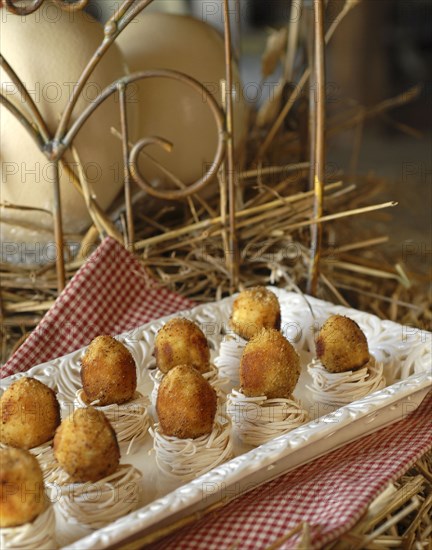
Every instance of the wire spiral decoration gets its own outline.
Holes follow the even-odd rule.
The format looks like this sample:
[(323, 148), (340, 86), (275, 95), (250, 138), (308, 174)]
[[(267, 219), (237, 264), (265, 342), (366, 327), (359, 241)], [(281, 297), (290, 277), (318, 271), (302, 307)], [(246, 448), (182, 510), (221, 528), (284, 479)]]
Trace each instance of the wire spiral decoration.
[[(117, 80), (104, 89), (95, 101), (85, 109), (71, 122), (72, 114), (87, 81), (100, 61), (120, 34), (153, 0), (124, 0), (104, 26), (104, 38), (85, 67), (71, 93), (54, 135), (51, 134), (37, 106), (19, 77), (4, 57), (0, 55), (0, 65), (20, 92), (22, 100), (28, 105), (28, 111), (21, 110), (0, 93), (0, 106), (5, 107), (18, 120), (33, 139), (40, 150), (52, 164), (54, 169), (53, 202), (54, 233), (57, 247), (57, 273), (58, 289), (63, 290), (65, 283), (64, 246), (59, 175), (59, 165), (74, 139), (86, 121), (107, 98), (117, 93), (119, 97), (124, 169), (124, 181), (127, 227), (126, 243), (133, 244), (134, 238), (134, 226), (132, 217), (132, 197), (130, 186), (133, 181), (150, 195), (159, 198), (174, 200), (184, 199), (201, 190), (215, 177), (224, 159), (226, 146), (230, 139), (226, 130), (226, 119), (225, 114), (209, 91), (199, 82), (185, 74), (170, 70), (159, 70), (141, 71)], [(149, 145), (158, 145), (168, 151), (174, 146), (161, 136), (146, 136), (130, 147), (128, 136), (126, 90), (128, 85), (149, 78), (170, 79), (181, 82), (190, 87), (205, 100), (212, 113), (218, 137), (217, 146), (214, 158), (204, 175), (188, 186), (184, 185), (175, 190), (169, 189), (163, 190), (154, 188), (139, 171), (138, 161), (140, 153)], [(3, 4), (9, 12), (19, 16), (29, 15), (41, 8), (46, 0), (31, 0), (23, 5), (22, 0), (0, 0), (0, 8)], [(55, 6), (67, 11), (76, 11), (84, 9), (89, 0), (52, 0)]]
[[(29, 15), (35, 12), (41, 7), (45, 0), (32, 0), (27, 6), (18, 5), (18, 1), (21, 5), (22, 2), (19, 0), (5, 0), (6, 8), (12, 13), (17, 15), (24, 16)], [(89, 0), (52, 0), (55, 5), (66, 11), (78, 11), (84, 9), (88, 3)]]

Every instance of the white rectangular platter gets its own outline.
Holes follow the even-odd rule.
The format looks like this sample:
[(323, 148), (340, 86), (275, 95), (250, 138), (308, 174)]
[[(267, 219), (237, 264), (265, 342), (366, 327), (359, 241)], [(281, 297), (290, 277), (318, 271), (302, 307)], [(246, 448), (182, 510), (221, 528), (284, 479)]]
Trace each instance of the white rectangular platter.
[[(278, 297), (282, 314), (281, 330), (299, 352), (302, 365), (302, 373), (295, 394), (314, 420), (253, 450), (235, 443), (235, 458), (186, 484), (169, 484), (158, 475), (150, 434), (143, 446), (135, 453), (122, 457), (122, 463), (132, 464), (143, 472), (143, 483), (137, 494), (137, 510), (98, 531), (91, 531), (79, 525), (67, 525), (58, 517), (57, 535), (60, 547), (79, 550), (106, 548), (128, 542), (152, 532), (198, 510), (205, 508), (234, 494), (239, 495), (277, 476), (345, 444), (401, 419), (418, 407), (432, 386), (432, 333), (381, 320), (375, 316), (283, 290), (270, 287)], [(333, 313), (345, 314), (355, 320), (366, 334), (370, 351), (378, 361), (383, 361), (387, 387), (337, 410), (326, 409), (312, 402), (305, 386), (309, 382), (306, 366), (313, 356), (315, 334), (326, 319)], [(149, 323), (118, 337), (133, 354), (138, 368), (138, 390), (150, 396), (152, 386), (148, 368), (154, 368), (153, 344), (156, 333), (169, 318), (181, 315), (198, 323), (209, 340), (213, 360), (217, 355), (220, 344), (229, 329), (228, 324), (234, 296), (215, 303), (207, 304)], [(36, 367), (29, 371), (3, 380), (1, 384), (2, 390), (20, 376), (33, 376), (58, 391), (63, 417), (71, 412), (75, 391), (81, 387), (79, 372), (83, 349)]]

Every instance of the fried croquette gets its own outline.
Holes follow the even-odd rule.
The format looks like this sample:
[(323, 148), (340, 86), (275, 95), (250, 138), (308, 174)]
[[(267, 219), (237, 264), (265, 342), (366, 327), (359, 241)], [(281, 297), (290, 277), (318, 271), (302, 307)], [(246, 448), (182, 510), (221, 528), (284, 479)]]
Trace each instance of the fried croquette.
[(166, 373), (173, 368), (179, 365), (188, 365), (203, 373), (210, 371), (210, 353), (208, 343), (206, 337), (197, 325), (188, 319), (182, 318), (174, 318), (167, 322), (159, 331), (156, 337), (154, 354), (156, 359), (156, 365), (162, 373)]
[(52, 439), (56, 429), (60, 423), (60, 407), (54, 391), (43, 383), (33, 378), (27, 377), (22, 377), (11, 385), (4, 393), (0, 400), (1, 424), (0, 441), (7, 445), (24, 449), (30, 449), (43, 444)]
[(97, 406), (103, 406), (113, 404), (121, 404), (131, 400), (135, 393), (137, 385), (137, 378), (135, 361), (127, 348), (113, 337), (104, 335), (96, 337), (89, 345), (81, 361), (81, 377), (84, 393), (83, 398), (89, 404), (97, 401)]
[(230, 323), (231, 328), (240, 336), (247, 340), (251, 339), (260, 332), (262, 328), (271, 328), (280, 330), (281, 321), (281, 317), (279, 301), (274, 293), (262, 286), (258, 286), (243, 291), (238, 295), (233, 304), (233, 308)]
[(356, 322), (347, 317), (339, 315), (333, 315), (327, 319), (320, 331), (316, 343), (316, 351), (317, 357), (328, 371), (334, 373), (354, 370), (362, 367), (369, 361), (370, 357), (366, 337)]
[(113, 473), (118, 468), (120, 457), (120, 451), (115, 432), (103, 413), (92, 407), (77, 409), (73, 414), (63, 421), (57, 430), (54, 439), (54, 453), (57, 460), (65, 472), (69, 474), (71, 481), (76, 482), (95, 482)]
[(269, 399), (276, 398), (290, 398), (299, 378), (300, 372), (300, 360), (295, 350), (288, 340), (278, 331), (274, 329), (264, 329), (250, 341), (244, 349), (240, 364), (240, 383), (243, 394), (248, 397), (265, 396)]
[(0, 493), (1, 501), (0, 528), (16, 527), (30, 522), (42, 513), (46, 506), (46, 500), (42, 472), (37, 459), (26, 450), (9, 447), (0, 449)]
[(198, 371), (192, 367), (185, 365), (180, 365), (170, 370), (163, 378), (159, 388), (156, 406), (161, 430), (164, 435), (177, 437), (183, 439), (190, 438), (194, 439), (212, 432), (217, 406), (217, 399), (216, 392)]

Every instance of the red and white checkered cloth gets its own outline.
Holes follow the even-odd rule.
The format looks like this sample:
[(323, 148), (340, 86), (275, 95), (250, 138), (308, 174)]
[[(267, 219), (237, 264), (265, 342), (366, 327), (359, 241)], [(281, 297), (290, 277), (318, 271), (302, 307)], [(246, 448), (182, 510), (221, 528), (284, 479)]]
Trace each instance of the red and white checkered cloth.
[(180, 310), (188, 309), (194, 306), (193, 302), (156, 284), (137, 260), (112, 238), (106, 238), (77, 273), (30, 336), (2, 368), (1, 377), (25, 371), (36, 365), (64, 355), (89, 344), (92, 339), (101, 334), (120, 334), (147, 322)]
[[(156, 546), (161, 549), (264, 549), (302, 522), (309, 523), (311, 534), (311, 548), (317, 548), (336, 539), (351, 528), (361, 517), (370, 502), (388, 483), (397, 478), (432, 446), (432, 391), (418, 409), (398, 423), (363, 438), (278, 478), (237, 499), (218, 512), (207, 516), (191, 527), (185, 528)], [(145, 270), (132, 256), (113, 240), (107, 238), (75, 276), (33, 333), (3, 368), (2, 376), (24, 371), (37, 364), (65, 354), (86, 345), (97, 335), (102, 333), (117, 334), (131, 329), (150, 320), (194, 306), (192, 302), (159, 286), (146, 274)], [(278, 547), (285, 549), (295, 547), (298, 536), (294, 536)]]
[[(192, 526), (178, 532), (154, 546), (151, 550), (218, 550), (222, 549), (249, 550), (265, 549), (303, 522), (307, 522), (310, 529), (311, 543), (307, 550), (318, 549), (335, 540), (354, 526), (366, 511), (369, 504), (390, 482), (396, 480), (432, 446), (432, 391), (418, 409), (399, 422), (343, 447), (277, 478), (233, 501), (217, 513), (210, 514)], [(299, 535), (295, 535), (278, 546), (281, 550), (294, 549), (299, 542)], [(227, 490), (226, 499), (233, 495)]]

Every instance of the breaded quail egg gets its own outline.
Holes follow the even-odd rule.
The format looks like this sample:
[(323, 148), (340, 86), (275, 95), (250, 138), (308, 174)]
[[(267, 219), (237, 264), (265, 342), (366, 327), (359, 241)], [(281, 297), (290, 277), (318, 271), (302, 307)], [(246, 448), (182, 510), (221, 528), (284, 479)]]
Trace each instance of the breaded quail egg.
[(188, 365), (203, 373), (210, 371), (210, 352), (207, 340), (200, 328), (190, 320), (183, 318), (173, 318), (164, 325), (159, 331), (156, 337), (154, 354), (156, 359), (156, 365), (162, 373), (166, 373), (171, 369), (179, 365)]
[(247, 340), (252, 338), (264, 328), (271, 328), (280, 330), (281, 321), (280, 304), (275, 294), (261, 285), (243, 291), (238, 295), (233, 304), (233, 308), (230, 323), (231, 328), (239, 335)]
[(269, 398), (290, 398), (300, 376), (300, 360), (295, 350), (288, 340), (278, 331), (274, 329), (261, 329), (263, 330), (247, 343), (242, 356), (240, 366), (240, 379), (241, 389), (245, 396), (250, 397), (265, 396)]
[(360, 368), (366, 364), (370, 358), (367, 341), (366, 337), (356, 322), (347, 317), (339, 315), (334, 315), (329, 317), (320, 330), (316, 343), (316, 351), (317, 357), (325, 368), (330, 372), (341, 372), (353, 370)]
[(36, 458), (27, 451), (22, 449), (9, 447), (0, 449), (0, 495), (1, 501), (0, 528), (16, 527), (31, 522), (44, 511), (46, 504), (42, 471)]
[(156, 406), (161, 430), (164, 435), (177, 437), (182, 439), (191, 438), (197, 438), (212, 432), (217, 406), (217, 397), (214, 389), (195, 368), (185, 365), (180, 365), (170, 370), (163, 378), (159, 388)]
[(89, 404), (97, 401), (96, 406), (102, 406), (113, 404), (120, 404), (130, 401), (134, 396), (137, 385), (137, 378), (135, 361), (127, 348), (120, 342), (110, 336), (103, 335), (95, 338), (88, 347), (81, 361), (81, 377), (84, 393), (83, 398)]
[(0, 400), (1, 424), (0, 441), (5, 444), (14, 447), (29, 449), (36, 447), (52, 439), (56, 429), (60, 423), (60, 407), (54, 391), (43, 383), (33, 378), (23, 377), (16, 381), (5, 391)]
[(71, 481), (78, 482), (97, 481), (113, 473), (119, 465), (120, 453), (116, 435), (110, 423), (102, 412), (92, 407), (78, 409), (62, 422), (54, 437), (54, 454), (61, 467), (69, 474)]

